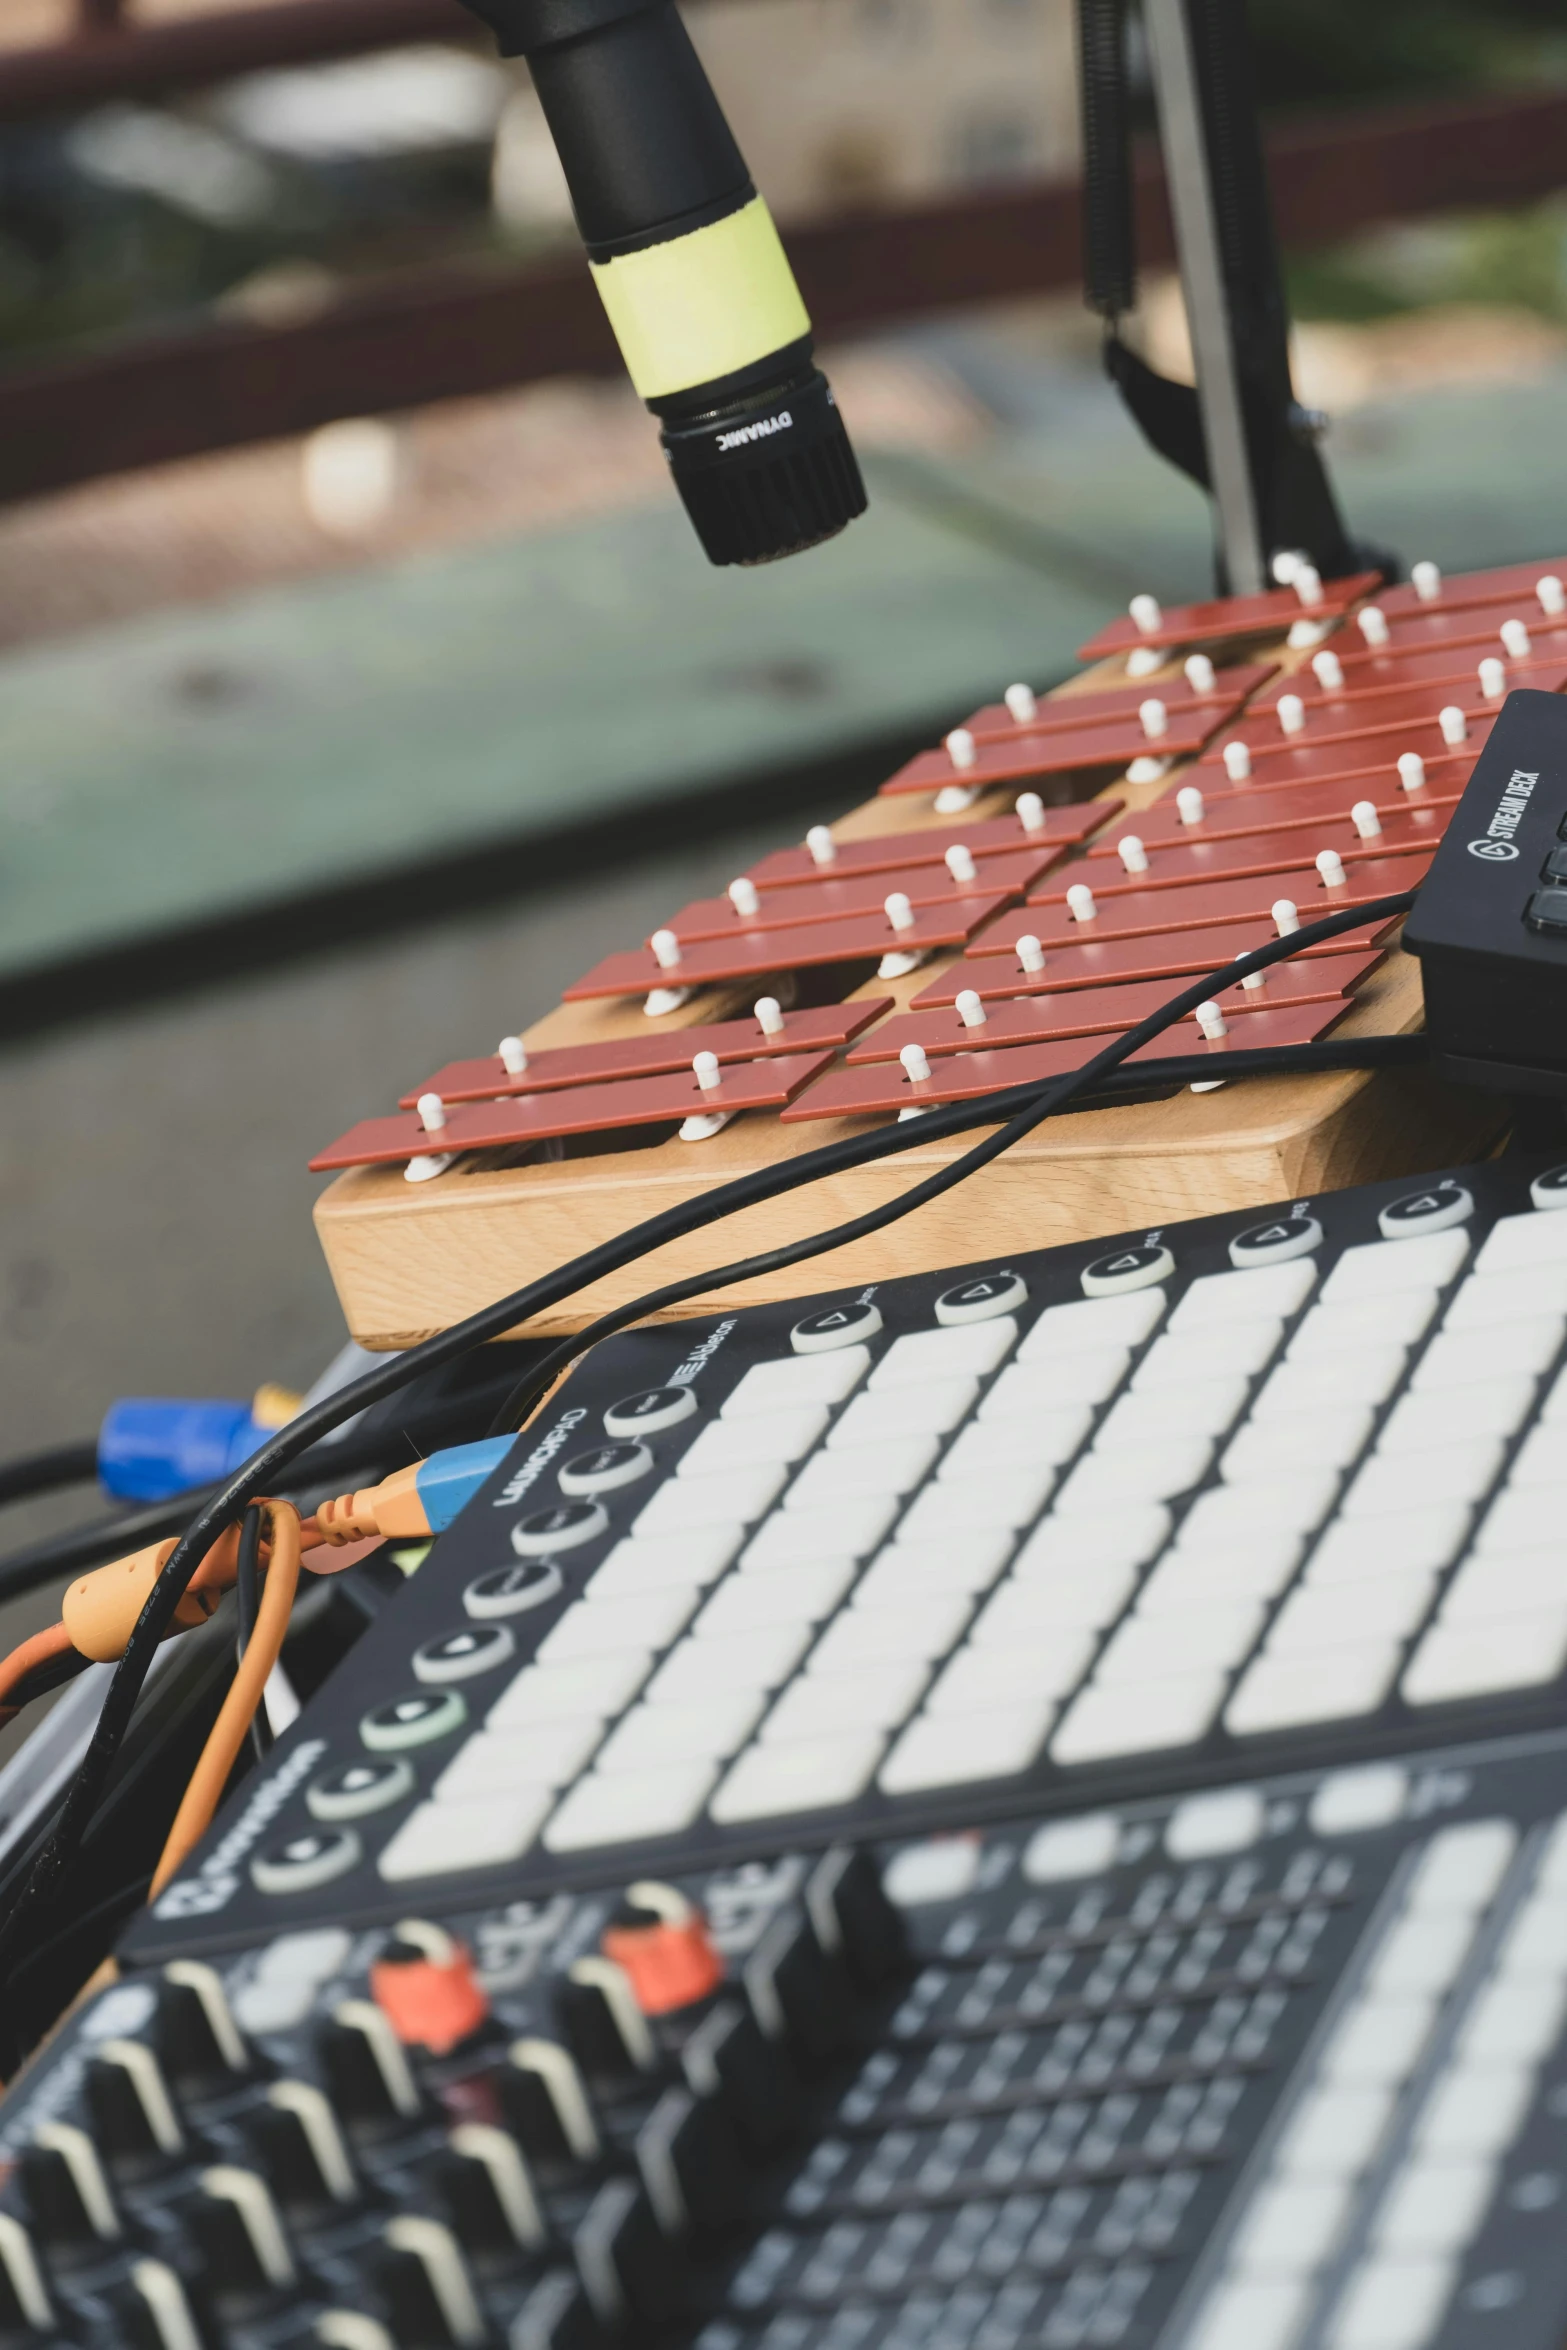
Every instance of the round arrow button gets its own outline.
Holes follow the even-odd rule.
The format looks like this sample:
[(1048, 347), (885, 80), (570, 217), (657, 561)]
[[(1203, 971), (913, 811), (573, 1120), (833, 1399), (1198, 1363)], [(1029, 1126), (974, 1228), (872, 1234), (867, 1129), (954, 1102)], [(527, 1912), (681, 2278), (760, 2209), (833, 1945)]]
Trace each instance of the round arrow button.
[(1154, 1285), (1170, 1277), (1175, 1272), (1175, 1261), (1169, 1249), (1158, 1242), (1127, 1245), (1093, 1260), (1081, 1271), (1080, 1282), (1084, 1295), (1089, 1298), (1105, 1297)]

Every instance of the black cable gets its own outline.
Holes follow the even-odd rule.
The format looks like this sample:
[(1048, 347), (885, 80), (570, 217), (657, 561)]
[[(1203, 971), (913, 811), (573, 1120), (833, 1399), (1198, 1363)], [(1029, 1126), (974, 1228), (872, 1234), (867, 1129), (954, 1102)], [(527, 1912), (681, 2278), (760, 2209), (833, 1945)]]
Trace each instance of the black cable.
[[(266, 1512), (254, 1502), (246, 1510), (242, 1521), (236, 1557), (236, 1666), (242, 1660), (254, 1632), (259, 1609), (260, 1587), (260, 1544)], [(274, 1741), (263, 1697), (252, 1716), (249, 1732), (250, 1742), (257, 1761), (264, 1760)]]
[[(920, 1120), (856, 1135), (749, 1174), (645, 1220), (372, 1370), (301, 1413), (267, 1442), (198, 1510), (154, 1584), (119, 1662), (92, 1738), (56, 1825), (0, 1931), (0, 1965), (8, 1957), (32, 1909), (55, 1886), (76, 1851), (117, 1755), (148, 1667), (194, 1572), (213, 1543), (255, 1496), (276, 1487), (279, 1472), (335, 1426), (433, 1368), (508, 1332), (581, 1289), (694, 1230), (822, 1179), (1005, 1118), (1007, 1123), (935, 1178), (942, 1188), (984, 1165), (1076, 1092), (1082, 1092), (1217, 990), (1350, 929), (1391, 922), (1411, 910), (1413, 889), (1344, 909), (1251, 951), (1187, 989), (1137, 1027), (1114, 1039), (1075, 1074), (926, 1112)], [(930, 1194), (919, 1184), (905, 1198), (904, 1213)]]
[(0, 1464), (0, 1506), (96, 1479), (97, 1473), (97, 1445), (95, 1439), (54, 1447)]
[[(898, 1200), (826, 1232), (649, 1291), (559, 1342), (516, 1386), (487, 1431), (492, 1437), (515, 1431), (562, 1373), (591, 1347), (630, 1326), (699, 1295), (770, 1274), (863, 1238), (906, 1213), (913, 1198)], [(1423, 1033), (1409, 1036), (1350, 1038), (1299, 1045), (1234, 1049), (1223, 1056), (1226, 1077), (1309, 1073), (1358, 1068), (1383, 1069), (1420, 1065), (1429, 1059), (1429, 1041)], [(1115, 1069), (1097, 1090), (1102, 1099), (1145, 1093), (1151, 1084), (1179, 1087), (1213, 1078), (1216, 1058), (1205, 1054), (1170, 1058), (1144, 1067)]]

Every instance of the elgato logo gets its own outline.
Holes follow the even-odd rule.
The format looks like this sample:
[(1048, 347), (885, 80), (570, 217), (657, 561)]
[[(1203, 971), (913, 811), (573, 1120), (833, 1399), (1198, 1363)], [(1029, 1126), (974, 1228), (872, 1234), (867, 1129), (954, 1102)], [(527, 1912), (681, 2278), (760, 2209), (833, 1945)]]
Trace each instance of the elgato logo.
[(1514, 836), (1538, 781), (1538, 771), (1530, 772), (1514, 769), (1489, 825), (1486, 836), (1467, 843), (1468, 853), (1482, 861), (1510, 863), (1520, 855)]

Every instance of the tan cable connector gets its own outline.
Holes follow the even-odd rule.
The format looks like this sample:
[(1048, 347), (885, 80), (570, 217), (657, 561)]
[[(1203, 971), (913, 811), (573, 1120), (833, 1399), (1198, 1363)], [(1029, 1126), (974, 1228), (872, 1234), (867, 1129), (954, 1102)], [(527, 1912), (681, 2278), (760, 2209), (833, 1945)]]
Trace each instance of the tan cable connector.
[(416, 1483), (422, 1462), (400, 1469), (374, 1487), (319, 1504), (313, 1516), (322, 1542), (337, 1546), (373, 1537), (427, 1539), (431, 1529)]
[[(176, 1546), (171, 1537), (84, 1575), (66, 1589), (60, 1612), (74, 1648), (96, 1661), (110, 1661), (121, 1656), (157, 1577)], [(174, 1612), (170, 1631), (193, 1629), (210, 1618), (227, 1588), (235, 1581), (238, 1534), (232, 1527), (216, 1542), (201, 1563)]]

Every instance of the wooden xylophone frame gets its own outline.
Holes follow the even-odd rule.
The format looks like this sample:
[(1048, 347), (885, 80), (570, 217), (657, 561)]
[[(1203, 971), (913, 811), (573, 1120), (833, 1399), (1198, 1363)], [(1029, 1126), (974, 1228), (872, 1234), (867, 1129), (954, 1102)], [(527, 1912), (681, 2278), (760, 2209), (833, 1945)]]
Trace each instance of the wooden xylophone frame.
[[(1503, 1123), (1496, 1100), (1442, 1085), (1420, 1072), (1255, 1078), (1242, 1085), (1077, 1111), (1049, 1122), (982, 1172), (878, 1235), (799, 1268), (688, 1301), (682, 1317), (800, 1294), (808, 1288), (862, 1286), (912, 1272), (1332, 1190), (1485, 1154)], [(404, 1348), (658, 1212), (863, 1127), (863, 1119), (790, 1124), (755, 1114), (698, 1144), (671, 1139), (558, 1160), (499, 1165), (481, 1152), (455, 1162), (437, 1182), (411, 1186), (397, 1167), (357, 1167), (337, 1176), (316, 1202), (316, 1227), (353, 1336), (369, 1349)], [(527, 1335), (560, 1336), (655, 1286), (796, 1239), (879, 1206), (968, 1148), (973, 1135), (920, 1147), (725, 1220), (654, 1252), (525, 1326)], [(1359, 986), (1336, 1036), (1409, 1033), (1423, 1020), (1418, 967), (1395, 946)], [(647, 1033), (640, 998), (561, 1005), (522, 1034), (529, 1055)], [(883, 795), (853, 810), (832, 828), (839, 842), (954, 827), (926, 802)], [(706, 988), (658, 1023), (662, 1033), (745, 1014), (756, 985)], [(846, 999), (891, 997), (896, 1018), (953, 958), (938, 956), (905, 979), (866, 978)], [(1310, 661), (1279, 640), (1205, 643), (1220, 666), (1266, 658), (1290, 672)], [(1116, 780), (1096, 796), (1119, 800), (1128, 816), (1179, 788), (1180, 765), (1155, 784)], [(1118, 653), (1069, 680), (1050, 701), (1127, 682)], [(986, 793), (970, 811), (975, 822), (1007, 812), (1018, 786)], [(1161, 670), (1137, 681), (1150, 694), (1180, 677), (1183, 642)]]

